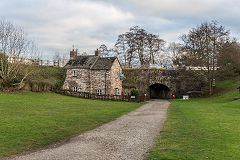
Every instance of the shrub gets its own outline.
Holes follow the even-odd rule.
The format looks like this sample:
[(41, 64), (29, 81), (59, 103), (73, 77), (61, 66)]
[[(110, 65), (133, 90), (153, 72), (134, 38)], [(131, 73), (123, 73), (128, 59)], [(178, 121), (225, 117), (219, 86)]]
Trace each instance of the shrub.
[(66, 71), (65, 70), (61, 70), (62, 75), (61, 73), (59, 76), (59, 80), (55, 85), (56, 89), (61, 89), (62, 85), (63, 86), (66, 76)]
[(139, 96), (139, 91), (137, 89), (133, 89), (132, 91), (131, 89), (131, 96)]

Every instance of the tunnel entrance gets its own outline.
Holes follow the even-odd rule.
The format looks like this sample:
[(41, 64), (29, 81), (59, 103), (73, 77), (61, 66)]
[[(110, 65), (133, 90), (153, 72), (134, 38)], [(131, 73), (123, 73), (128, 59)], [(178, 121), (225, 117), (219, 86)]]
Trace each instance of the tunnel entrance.
[(170, 89), (166, 86), (162, 84), (154, 84), (149, 87), (150, 93), (150, 98), (153, 99), (169, 99), (170, 97)]

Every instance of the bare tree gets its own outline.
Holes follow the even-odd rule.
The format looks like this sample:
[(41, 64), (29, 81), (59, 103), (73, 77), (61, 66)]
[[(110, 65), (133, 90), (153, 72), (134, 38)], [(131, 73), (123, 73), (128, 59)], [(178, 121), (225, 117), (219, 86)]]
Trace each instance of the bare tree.
[(124, 34), (122, 34), (118, 36), (118, 39), (115, 45), (115, 50), (119, 58), (123, 65), (128, 66), (130, 68), (132, 67), (136, 58), (136, 52), (135, 54), (136, 49), (136, 45), (134, 41), (134, 34), (131, 32), (127, 32)]
[(140, 26), (135, 26), (131, 28), (130, 27), (130, 32), (132, 32), (133, 38), (133, 43), (135, 43), (135, 48), (136, 46), (135, 50), (138, 56), (139, 62), (140, 60), (140, 65), (145, 65), (146, 63), (146, 58), (144, 54), (144, 49), (146, 44), (147, 34), (145, 30), (140, 28), (138, 27)]
[(213, 21), (210, 23), (203, 23), (195, 28), (189, 31), (189, 33), (182, 36), (181, 38), (183, 42), (182, 52), (180, 53), (183, 53), (180, 58), (181, 63), (185, 65), (185, 66), (196, 67), (200, 67), (205, 70), (204, 72), (208, 79), (209, 87), (209, 94), (211, 95), (213, 92), (213, 82), (215, 78), (216, 74), (215, 72), (217, 68), (217, 58), (225, 43), (229, 41), (229, 31), (226, 31), (224, 27), (217, 24), (217, 22)]
[(218, 76), (223, 79), (227, 79), (231, 77), (234, 77), (240, 75), (240, 44), (235, 41), (231, 42), (229, 42), (225, 44), (224, 44), (223, 48), (218, 56), (218, 63), (219, 71)]
[(125, 33), (118, 36), (118, 39), (115, 45), (117, 55), (121, 61), (123, 63), (129, 67), (132, 67), (132, 65), (138, 65), (142, 66), (149, 65), (149, 64), (157, 62), (156, 60), (161, 51), (162, 51), (165, 44), (165, 41), (159, 38), (159, 36), (152, 34), (147, 33), (143, 28), (142, 30), (139, 26), (135, 26), (130, 28), (130, 31)]
[(126, 53), (127, 48), (128, 48), (126, 39), (125, 34), (120, 34), (122, 35), (119, 35), (116, 43), (114, 47), (115, 47), (115, 51), (116, 55), (119, 59), (122, 64), (126, 65), (127, 63), (127, 51)]
[(159, 36), (152, 34), (147, 34), (146, 41), (147, 39), (146, 43), (147, 51), (148, 58), (149, 57), (147, 61), (148, 63), (146, 64), (155, 64), (157, 63), (157, 59), (159, 58), (161, 50), (162, 52), (163, 50), (163, 48), (165, 44), (165, 41), (159, 38)]
[(27, 40), (26, 35), (22, 28), (14, 26), (13, 24), (7, 21), (1, 19), (0, 24), (0, 50), (2, 55), (0, 58), (0, 79), (2, 79), (2, 84), (4, 87), (8, 87), (11, 85), (18, 86), (22, 87), (22, 85), (27, 76), (31, 73), (31, 68), (24, 64), (30, 63), (34, 63), (32, 62), (27, 62), (32, 60), (26, 59), (29, 58), (36, 57), (37, 49), (36, 45), (32, 42), (34, 41)]
[(60, 60), (62, 59), (60, 52), (59, 54), (59, 52), (55, 52), (53, 59), (53, 60), (57, 60), (55, 61)]
[(181, 48), (181, 44), (179, 43), (173, 42), (172, 41), (169, 45), (167, 50), (173, 54), (172, 57), (177, 57), (178, 53), (179, 52)]
[(100, 56), (103, 57), (108, 57), (109, 55), (110, 50), (108, 48), (105, 44), (102, 44), (99, 48), (100, 54), (101, 52)]
[(127, 58), (128, 67), (132, 68), (131, 67), (133, 66), (134, 62), (134, 61), (136, 58), (136, 52), (135, 54), (136, 48), (136, 43), (134, 41), (134, 34), (131, 32), (127, 32), (125, 35), (128, 48), (127, 49), (127, 55), (126, 60)]

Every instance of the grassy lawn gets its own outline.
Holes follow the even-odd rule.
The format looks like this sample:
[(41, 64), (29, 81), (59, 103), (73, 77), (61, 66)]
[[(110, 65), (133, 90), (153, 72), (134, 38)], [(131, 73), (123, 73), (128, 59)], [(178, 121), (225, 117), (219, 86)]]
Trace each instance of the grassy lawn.
[(156, 144), (154, 148), (150, 150), (149, 155), (147, 159), (181, 160), (182, 159), (190, 160), (203, 159), (217, 159), (221, 160), (226, 159), (231, 160), (240, 159), (240, 100), (236, 101), (231, 101), (235, 97), (240, 96), (235, 88), (240, 84), (240, 79), (235, 81), (227, 81), (219, 83), (217, 85), (218, 94), (210, 98), (206, 98), (192, 99), (188, 101), (173, 100), (168, 112), (168, 118), (162, 131), (156, 142)]
[(64, 96), (52, 93), (37, 93), (25, 92), (27, 93), (9, 94), (0, 94), (0, 157), (18, 153), (25, 150), (36, 150), (37, 148), (45, 146), (73, 136), (102, 124), (122, 115), (139, 107), (143, 103), (130, 103), (124, 102), (104, 101), (83, 99)]

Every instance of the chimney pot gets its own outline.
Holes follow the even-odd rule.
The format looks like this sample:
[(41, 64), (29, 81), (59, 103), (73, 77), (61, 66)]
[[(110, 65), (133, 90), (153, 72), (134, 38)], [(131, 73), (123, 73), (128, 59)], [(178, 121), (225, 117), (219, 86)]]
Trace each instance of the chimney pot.
[(95, 52), (95, 56), (100, 56), (100, 52), (98, 48)]
[(72, 49), (74, 50), (70, 51), (70, 58), (71, 60), (77, 57), (78, 52), (77, 48), (76, 50)]

